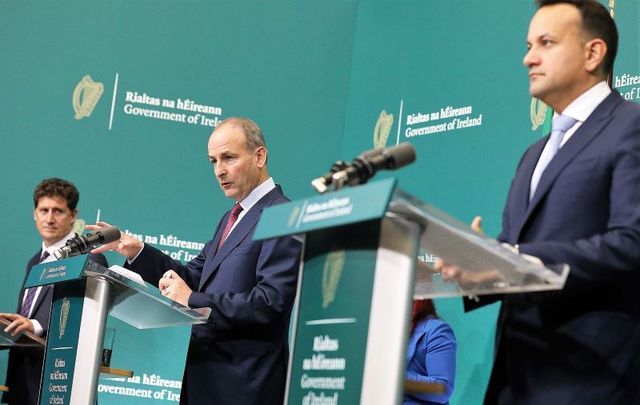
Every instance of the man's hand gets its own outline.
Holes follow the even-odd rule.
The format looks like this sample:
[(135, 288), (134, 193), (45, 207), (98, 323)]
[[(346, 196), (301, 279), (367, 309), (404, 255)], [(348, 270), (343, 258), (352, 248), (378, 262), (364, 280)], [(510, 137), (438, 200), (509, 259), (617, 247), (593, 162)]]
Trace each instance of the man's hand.
[(484, 231), (482, 227), (482, 218), (481, 216), (477, 216), (472, 220), (470, 228), (476, 233), (480, 235), (484, 235)]
[(159, 281), (159, 288), (163, 295), (183, 305), (188, 307), (188, 302), (192, 291), (184, 281), (174, 270), (168, 270)]
[[(103, 245), (91, 251), (92, 254), (102, 253), (110, 250), (115, 251), (122, 255), (127, 257), (130, 260), (136, 257), (143, 247), (143, 242), (123, 232), (122, 232), (119, 240)], [(105, 222), (98, 222), (94, 225), (87, 225), (86, 229), (93, 231), (113, 226)]]
[(9, 333), (13, 336), (16, 336), (25, 332), (35, 333), (34, 328), (32, 323), (29, 319), (22, 316), (18, 314), (8, 313), (0, 313), (0, 317), (5, 318), (12, 322), (4, 329), (4, 332)]
[[(434, 264), (434, 269), (441, 272), (443, 280), (448, 281), (456, 281), (462, 284), (477, 282), (482, 280), (473, 280), (474, 275), (464, 271), (459, 267), (446, 262), (439, 258)], [(484, 232), (482, 226), (482, 216), (477, 216), (473, 218), (470, 228), (477, 234), (484, 235)], [(484, 276), (480, 278), (484, 281)], [(492, 273), (490, 278), (494, 276)]]

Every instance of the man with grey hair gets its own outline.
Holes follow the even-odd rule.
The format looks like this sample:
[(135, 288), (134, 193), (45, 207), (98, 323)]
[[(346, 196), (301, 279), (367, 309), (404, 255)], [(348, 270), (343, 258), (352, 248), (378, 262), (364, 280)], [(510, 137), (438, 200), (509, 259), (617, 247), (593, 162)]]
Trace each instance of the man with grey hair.
[[(193, 326), (180, 399), (180, 404), (282, 404), (283, 400), (288, 359), (288, 331), (290, 315), (295, 295), (301, 247), (299, 242), (290, 237), (253, 241), (252, 236), (263, 209), (269, 206), (289, 201), (267, 172), (267, 151), (260, 128), (248, 118), (229, 118), (220, 123), (211, 135), (208, 144), (208, 155), (218, 182), (225, 195), (234, 200), (234, 206), (220, 221), (213, 236), (196, 258), (185, 265), (130, 236), (123, 234), (120, 240), (95, 250), (99, 252), (112, 249), (127, 257), (127, 267), (141, 274), (146, 281), (157, 284), (165, 296), (191, 308), (209, 307), (212, 311), (207, 324)], [(109, 226), (102, 222), (91, 228)]]

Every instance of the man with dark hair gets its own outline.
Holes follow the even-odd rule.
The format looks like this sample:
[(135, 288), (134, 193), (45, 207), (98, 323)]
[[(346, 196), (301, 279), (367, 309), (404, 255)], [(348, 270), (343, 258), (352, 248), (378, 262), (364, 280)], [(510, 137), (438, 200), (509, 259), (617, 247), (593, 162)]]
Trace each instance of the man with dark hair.
[[(196, 258), (185, 265), (130, 236), (123, 234), (120, 240), (94, 250), (100, 252), (112, 249), (127, 257), (127, 266), (142, 275), (146, 281), (158, 285), (165, 296), (191, 308), (209, 307), (212, 311), (207, 324), (193, 326), (187, 357), (180, 399), (180, 404), (253, 405), (279, 405), (283, 403), (288, 357), (288, 332), (290, 315), (295, 295), (301, 248), (301, 244), (290, 236), (254, 242), (252, 236), (264, 208), (289, 201), (267, 172), (267, 151), (261, 131), (253, 121), (245, 118), (229, 118), (220, 123), (212, 133), (208, 145), (208, 155), (218, 182), (225, 195), (234, 201), (234, 206), (220, 221), (213, 236)], [(102, 222), (89, 228), (109, 226)]]
[(523, 60), (529, 71), (531, 95), (547, 103), (555, 111), (552, 135), (544, 138), (529, 148), (521, 159), (506, 202), (500, 240), (518, 246), (521, 252), (538, 257), (548, 264), (568, 263), (572, 270), (562, 292), (507, 296), (503, 301), (496, 340), (496, 358), (486, 398), (487, 403), (510, 404), (640, 404), (640, 307), (636, 302), (640, 283), (640, 106), (625, 101), (607, 85), (606, 79), (612, 68), (618, 41), (615, 23), (604, 6), (593, 0), (568, 1), (540, 1), (538, 10), (531, 21), (527, 38), (528, 51)]
[[(530, 23), (527, 39), (528, 50), (523, 61), (529, 72), (530, 94), (543, 101), (554, 110), (552, 133), (529, 147), (522, 157), (511, 185), (503, 215), (502, 231), (498, 239), (514, 246), (522, 253), (537, 257), (547, 264), (568, 263), (571, 269), (563, 290), (551, 293), (512, 294), (503, 296), (498, 323), (494, 364), (485, 398), (485, 404), (598, 404), (640, 404), (640, 307), (637, 303), (640, 283), (640, 106), (626, 101), (608, 86), (606, 79), (611, 70), (618, 42), (615, 24), (605, 7), (593, 0), (542, 1)], [(445, 276), (455, 275), (455, 271), (445, 265)]]
[[(28, 262), (16, 313), (4, 313), (0, 315), (12, 321), (4, 331), (16, 335), (27, 331), (46, 338), (48, 329), (53, 292), (53, 286), (47, 286), (25, 289), (24, 284), (32, 267), (37, 264), (54, 260), (53, 252), (64, 246), (67, 240), (75, 236), (73, 229), (78, 213), (77, 206), (79, 199), (79, 192), (72, 183), (58, 178), (44, 179), (36, 188), (33, 195), (34, 207), (33, 217), (38, 231), (42, 239), (42, 247)], [(3, 395), (2, 403), (26, 405), (37, 404), (39, 400), (39, 390), (44, 357), (44, 350), (37, 348), (15, 348), (10, 350), (7, 375), (7, 385), (10, 391)], [(107, 267), (107, 261), (102, 254), (90, 257), (97, 263)]]
[(607, 50), (602, 62), (601, 67), (604, 74), (608, 75), (612, 70), (618, 47), (618, 34), (616, 26), (614, 22), (602, 5), (595, 1), (575, 0), (538, 0), (537, 4), (539, 8), (549, 6), (562, 4), (571, 5), (578, 9), (581, 19), (581, 24), (582, 34), (587, 38), (599, 38), (606, 44)]
[(57, 178), (51, 178), (44, 180), (36, 186), (33, 195), (34, 208), (37, 208), (41, 198), (44, 197), (52, 197), (56, 196), (61, 197), (65, 200), (68, 208), (72, 213), (77, 211), (76, 208), (79, 201), (79, 193), (76, 187), (71, 183), (65, 180)]

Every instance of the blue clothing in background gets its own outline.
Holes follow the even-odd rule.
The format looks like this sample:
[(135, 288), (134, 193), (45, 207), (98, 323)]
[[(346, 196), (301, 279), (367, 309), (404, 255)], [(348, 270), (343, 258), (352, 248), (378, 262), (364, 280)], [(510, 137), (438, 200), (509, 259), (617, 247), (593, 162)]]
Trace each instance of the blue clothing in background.
[(440, 383), (445, 385), (445, 392), (441, 394), (419, 394), (405, 395), (403, 399), (403, 405), (416, 404), (447, 404), (454, 389), (456, 361), (456, 340), (452, 328), (444, 322), (434, 317), (428, 317), (416, 325), (415, 329), (409, 339), (407, 355), (407, 370), (406, 379), (429, 383)]

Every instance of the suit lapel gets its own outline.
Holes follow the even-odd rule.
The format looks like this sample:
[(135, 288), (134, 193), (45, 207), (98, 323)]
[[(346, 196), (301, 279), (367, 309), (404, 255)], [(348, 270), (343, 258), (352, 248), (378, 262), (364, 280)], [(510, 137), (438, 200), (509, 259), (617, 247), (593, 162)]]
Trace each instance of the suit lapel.
[(44, 285), (46, 286), (42, 286), (40, 293), (39, 293), (32, 311), (31, 312), (31, 316), (32, 316), (36, 313), (38, 309), (42, 304), (44, 300), (44, 298), (47, 294), (49, 290), (50, 289), (54, 287), (50, 285)]
[(521, 170), (523, 174), (523, 180), (518, 182), (518, 189), (515, 194), (519, 200), (517, 206), (522, 208), (522, 211), (517, 214), (522, 217), (523, 217), (529, 207), (530, 197), (530, 189), (531, 179), (538, 161), (550, 136), (546, 136), (544, 139), (534, 145), (531, 150), (527, 159), (524, 160), (522, 164)]
[[(39, 250), (37, 254), (32, 257), (28, 264), (28, 271), (26, 275), (23, 283), (23, 287), (20, 302), (18, 306), (18, 313), (22, 305), (26, 291), (24, 286), (33, 266), (37, 265), (40, 261), (40, 257), (42, 256), (42, 250)], [(35, 314), (38, 308), (42, 303), (47, 291), (48, 286), (43, 286), (35, 301), (31, 315)]]
[[(210, 278), (214, 276), (223, 260), (245, 239), (258, 222), (265, 206), (269, 206), (276, 197), (282, 194), (278, 186), (268, 193), (253, 206), (245, 215), (235, 227), (210, 261), (205, 263), (205, 267), (201, 276), (199, 286), (199, 291), (202, 291), (204, 286)], [(217, 246), (221, 237), (223, 227), (221, 226), (215, 236), (213, 246)], [(225, 224), (230, 212), (226, 213), (223, 223)]]
[[(536, 208), (542, 201), (551, 188), (558, 176), (574, 159), (580, 155), (581, 151), (595, 139), (612, 119), (612, 110), (621, 100), (619, 95), (614, 91), (601, 103), (573, 135), (559, 150), (553, 158), (541, 176), (537, 189), (531, 201), (528, 206), (523, 219), (516, 235), (516, 240), (519, 240), (522, 230)], [(533, 170), (527, 176), (526, 188), (529, 189)], [(537, 160), (531, 163), (535, 169)], [(542, 149), (545, 143), (542, 143)]]

